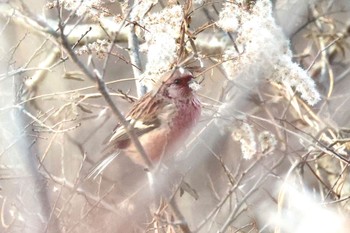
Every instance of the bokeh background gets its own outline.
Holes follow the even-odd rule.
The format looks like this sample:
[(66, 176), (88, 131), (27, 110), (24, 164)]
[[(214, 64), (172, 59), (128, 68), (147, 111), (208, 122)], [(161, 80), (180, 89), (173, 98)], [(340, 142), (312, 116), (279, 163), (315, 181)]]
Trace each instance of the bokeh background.
[[(189, 1), (83, 1), (63, 0), (59, 1), (2, 0), (0, 6), (0, 232), (250, 232), (289, 232), (293, 233), (318, 232), (348, 232), (350, 186), (349, 173), (349, 72), (349, 17), (350, 3), (346, 0), (285, 0)], [(104, 141), (111, 133), (118, 121), (97, 87), (94, 73), (102, 74), (114, 104), (123, 114), (144, 93), (136, 91), (146, 87), (150, 90), (149, 80), (156, 79), (167, 69), (184, 60), (183, 65), (194, 70), (201, 87), (198, 94), (203, 106), (201, 120), (178, 152), (161, 163), (151, 175), (122, 155), (111, 163), (103, 173), (94, 179), (85, 177), (89, 171), (103, 155)], [(62, 37), (59, 24), (65, 27)], [(132, 54), (132, 48), (140, 53)]]

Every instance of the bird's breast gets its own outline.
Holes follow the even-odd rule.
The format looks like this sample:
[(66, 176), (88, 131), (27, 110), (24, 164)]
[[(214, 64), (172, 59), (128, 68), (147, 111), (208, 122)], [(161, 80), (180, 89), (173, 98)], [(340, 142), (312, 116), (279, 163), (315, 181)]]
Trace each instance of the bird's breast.
[(176, 111), (173, 115), (169, 122), (169, 126), (173, 135), (171, 136), (175, 137), (180, 136), (188, 134), (189, 132), (199, 119), (201, 112), (201, 106), (197, 98), (191, 98), (178, 103), (176, 103)]

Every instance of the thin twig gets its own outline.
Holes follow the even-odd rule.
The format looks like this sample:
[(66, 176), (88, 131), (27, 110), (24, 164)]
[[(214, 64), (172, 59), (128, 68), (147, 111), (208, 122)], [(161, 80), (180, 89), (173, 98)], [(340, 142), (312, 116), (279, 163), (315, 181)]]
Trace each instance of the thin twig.
[(139, 152), (146, 165), (148, 169), (152, 168), (152, 164), (144, 149), (135, 134), (132, 126), (125, 119), (125, 118), (119, 109), (115, 105), (112, 100), (109, 94), (108, 90), (104, 81), (100, 75), (97, 70), (94, 70), (94, 74), (90, 72), (86, 66), (80, 61), (76, 55), (72, 50), (64, 34), (64, 26), (61, 19), (61, 10), (58, 3), (58, 11), (60, 35), (61, 36), (62, 44), (65, 50), (74, 63), (79, 67), (86, 76), (97, 83), (98, 89), (111, 109), (113, 113), (121, 124), (124, 127), (130, 138)]
[(146, 86), (142, 85), (140, 81), (140, 79), (143, 69), (140, 57), (139, 50), (139, 42), (137, 37), (135, 33), (135, 24), (132, 23), (128, 26), (130, 27), (128, 37), (128, 43), (130, 60), (133, 65), (132, 67), (135, 80), (136, 87), (137, 89), (137, 93), (138, 97), (140, 97), (144, 95), (147, 91)]

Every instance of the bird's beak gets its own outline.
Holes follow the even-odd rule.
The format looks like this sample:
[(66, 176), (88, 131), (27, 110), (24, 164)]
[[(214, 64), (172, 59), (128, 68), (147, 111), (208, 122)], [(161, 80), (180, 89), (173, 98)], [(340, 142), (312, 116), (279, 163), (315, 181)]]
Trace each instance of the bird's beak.
[(193, 77), (192, 79), (188, 81), (188, 84), (190, 88), (194, 91), (195, 91), (199, 90), (201, 86), (200, 85)]

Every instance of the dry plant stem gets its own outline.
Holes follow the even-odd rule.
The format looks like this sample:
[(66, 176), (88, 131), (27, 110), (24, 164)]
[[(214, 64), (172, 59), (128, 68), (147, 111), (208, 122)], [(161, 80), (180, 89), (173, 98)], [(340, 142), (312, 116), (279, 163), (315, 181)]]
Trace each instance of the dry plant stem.
[(99, 75), (95, 69), (95, 75), (91, 73), (85, 65), (80, 61), (76, 55), (72, 50), (64, 34), (64, 26), (61, 19), (61, 10), (58, 3), (57, 7), (58, 11), (59, 22), (60, 35), (62, 42), (62, 44), (65, 50), (74, 63), (79, 67), (86, 76), (92, 80), (97, 82), (98, 89), (111, 109), (113, 113), (117, 118), (117, 119), (126, 130), (131, 140), (135, 145), (148, 169), (152, 169), (152, 164), (138, 139), (132, 129), (132, 127), (125, 119), (123, 115), (119, 110), (114, 104), (109, 94), (105, 83)]
[[(64, 30), (68, 44), (75, 44), (75, 46), (81, 46), (98, 40), (109, 39), (110, 35), (115, 35), (112, 39), (113, 42), (129, 42), (130, 36), (130, 32), (123, 26), (124, 22), (114, 25), (113, 28), (120, 28), (120, 30), (114, 31), (107, 30), (111, 28), (111, 27), (103, 25), (108, 25), (114, 23), (113, 18), (105, 18), (98, 24), (82, 24), (78, 25), (66, 24)], [(54, 38), (60, 37), (54, 29), (58, 25), (57, 21), (50, 19), (46, 19), (45, 22), (33, 19), (24, 14), (20, 11), (11, 7), (6, 4), (1, 4), (0, 11), (0, 15), (1, 15), (10, 19), (18, 25), (27, 30), (40, 36), (47, 36), (48, 34), (52, 36), (49, 40), (58, 46), (60, 46)], [(198, 37), (194, 42), (197, 49), (203, 53), (203, 51), (208, 51), (208, 53), (213, 53), (213, 48), (207, 38)], [(224, 48), (226, 45), (224, 37), (228, 37), (228, 35), (222, 34), (218, 40), (223, 44), (220, 47)], [(82, 35), (88, 31), (88, 37), (84, 37), (81, 41)], [(136, 62), (131, 62), (140, 68), (142, 68)], [(137, 43), (139, 43), (138, 39), (136, 37)], [(26, 70), (17, 70), (23, 72)], [(203, 32), (204, 35), (207, 32)]]
[[(64, 187), (73, 191), (60, 209), (57, 214), (56, 219), (60, 219), (59, 218), (63, 212), (64, 208), (69, 205), (69, 203), (71, 200), (76, 194), (84, 196), (88, 203), (89, 202), (93, 201), (95, 202), (94, 207), (98, 204), (110, 211), (118, 215), (118, 209), (116, 209), (111, 205), (107, 202), (103, 200), (105, 196), (107, 196), (110, 191), (112, 191), (113, 185), (108, 192), (102, 195), (104, 197), (100, 197), (100, 193), (99, 195), (92, 195), (91, 193), (87, 192), (81, 188), (79, 188), (77, 184), (78, 184), (80, 180), (77, 176), (76, 182), (74, 184), (66, 180), (65, 178), (57, 177), (53, 175), (47, 170), (46, 170), (45, 166), (42, 166), (44, 172), (41, 174), (48, 180), (50, 180), (55, 183), (59, 185), (63, 188)], [(82, 162), (78, 173), (80, 173), (83, 164)], [(85, 154), (84, 157), (83, 162), (85, 159)]]
[[(57, 218), (52, 214), (54, 210), (50, 203), (49, 197), (48, 190), (43, 187), (46, 187), (46, 182), (43, 178), (42, 174), (38, 171), (36, 167), (38, 162), (35, 158), (35, 153), (31, 153), (31, 148), (37, 140), (33, 140), (30, 144), (29, 139), (30, 138), (26, 138), (27, 143), (26, 148), (22, 148), (22, 152), (21, 156), (23, 161), (27, 166), (26, 170), (30, 175), (34, 186), (32, 187), (35, 191), (35, 199), (39, 202), (35, 203), (42, 209), (37, 213), (41, 218), (43, 223), (47, 223), (47, 225), (52, 218), (53, 220), (53, 228), (52, 232), (59, 233), (60, 231), (57, 222)], [(21, 122), (25, 118), (21, 117), (17, 119), (17, 124), (21, 125), (25, 122)], [(26, 126), (23, 125), (25, 130), (30, 124)], [(2, 212), (0, 215), (3, 216), (5, 215)], [(23, 200), (18, 200), (21, 202)]]
[[(40, 21), (37, 19), (32, 18), (23, 13), (19, 10), (14, 8), (8, 4), (1, 3), (0, 14), (5, 17), (7, 17), (13, 21), (17, 24), (36, 34), (43, 35), (47, 33), (52, 35), (57, 36), (56, 32), (52, 29), (57, 27), (58, 22), (56, 20), (48, 19), (46, 17), (45, 21)], [(114, 23), (112, 16), (111, 18), (106, 18), (100, 23), (103, 25), (97, 24), (85, 24), (75, 25), (67, 24), (64, 33), (70, 33), (67, 37), (68, 43), (72, 44), (79, 40), (82, 34), (90, 28), (89, 37), (85, 40), (80, 41), (80, 45), (88, 43), (95, 41), (99, 39), (106, 39), (106, 28), (108, 29), (111, 27), (102, 27), (106, 24)], [(115, 38), (114, 42), (126, 42), (128, 39), (126, 30), (122, 30), (118, 32), (118, 37)], [(107, 31), (108, 34), (111, 35), (115, 33), (114, 31)], [(112, 28), (118, 28), (119, 24), (118, 26)]]
[(117, 117), (119, 122), (123, 125), (135, 146), (139, 152), (144, 161), (144, 162), (147, 166), (147, 169), (151, 169), (153, 167), (151, 162), (140, 142), (134, 133), (132, 125), (128, 124), (124, 117), (117, 107), (114, 104), (109, 94), (104, 81), (96, 74), (96, 80), (98, 84), (98, 89), (108, 104), (112, 111)]
[(172, 198), (171, 200), (168, 200), (169, 205), (175, 216), (177, 220), (179, 220), (180, 223), (179, 226), (181, 229), (183, 233), (190, 233), (192, 232), (189, 227), (187, 222), (182, 214), (179, 209), (176, 203), (175, 199)]
[(346, 201), (348, 201), (350, 199), (350, 195), (348, 196), (347, 196), (343, 198), (333, 201), (327, 202), (322, 203), (322, 205), (325, 205), (323, 206), (328, 205), (340, 203)]
[[(282, 211), (283, 205), (285, 201), (285, 196), (287, 185), (288, 180), (291, 176), (292, 172), (296, 169), (299, 164), (299, 161), (296, 161), (291, 167), (287, 173), (284, 179), (282, 186), (278, 195), (278, 209), (277, 213), (279, 218), (283, 217), (282, 216)], [(275, 228), (274, 233), (280, 233), (281, 230), (279, 225), (277, 224)]]
[[(198, 140), (200, 140), (203, 146), (208, 149), (209, 152), (217, 159), (224, 171), (231, 185), (234, 185), (234, 177), (230, 170), (226, 165), (223, 160), (221, 156), (215, 153), (215, 151), (206, 144), (205, 140), (199, 138)], [(211, 120), (210, 124), (212, 122)]]
[[(335, 194), (336, 195), (338, 194), (334, 191), (333, 191), (336, 186), (336, 184), (337, 186), (339, 182), (342, 177), (346, 175), (345, 173), (348, 167), (346, 166), (344, 166), (342, 170), (339, 174), (338, 176), (334, 182), (334, 185), (333, 183), (332, 187), (329, 188), (328, 193), (327, 191), (325, 198), (324, 196), (324, 201), (329, 197), (331, 193)], [(319, 181), (323, 183), (321, 180)]]
[[(338, 153), (328, 146), (325, 145), (312, 135), (305, 132), (297, 127), (291, 123), (283, 119), (275, 118), (278, 120), (282, 123), (285, 123), (291, 126), (297, 131), (303, 134), (298, 133), (288, 129), (284, 126), (280, 125), (276, 125), (272, 122), (266, 119), (252, 115), (246, 113), (240, 112), (242, 114), (258, 120), (260, 121), (269, 123), (274, 125), (279, 128), (283, 129), (285, 132), (295, 136), (296, 137), (300, 138), (306, 142), (310, 143), (311, 144), (321, 151), (328, 155), (334, 156), (347, 164), (350, 164), (350, 160)], [(308, 136), (306, 138), (301, 134), (307, 135), (305, 136)]]
[[(225, 233), (228, 228), (234, 220), (239, 210), (243, 204), (253, 193), (257, 191), (257, 190), (264, 182), (267, 178), (267, 175), (271, 172), (269, 171), (268, 171), (258, 179), (255, 184), (243, 198), (236, 206), (235, 208), (230, 214), (227, 218), (224, 224), (218, 232), (219, 233)], [(258, 159), (257, 161), (259, 161)]]
[[(281, 157), (274, 165), (255, 182), (255, 184), (243, 198), (238, 204), (237, 202), (235, 209), (231, 211), (231, 214), (227, 218), (224, 224), (221, 229), (216, 232), (226, 232), (227, 229), (234, 220), (235, 217), (240, 213), (239, 211), (241, 207), (244, 203), (266, 180), (271, 171), (280, 165), (285, 158), (286, 157)], [(240, 173), (240, 177), (238, 178), (236, 182), (227, 192), (227, 194), (217, 205), (207, 216), (203, 221), (199, 224), (194, 232), (199, 232), (210, 219), (216, 214), (220, 211), (220, 209), (226, 202), (232, 194), (236, 191), (243, 181), (243, 178), (252, 171), (254, 167), (258, 165), (262, 162), (262, 158), (259, 158), (252, 163), (247, 169)]]
[[(328, 190), (328, 194), (332, 193), (336, 196), (337, 195), (336, 192), (333, 191), (333, 189), (335, 186), (337, 182), (331, 187), (323, 181), (321, 177), (322, 177), (317, 168), (316, 172), (307, 161), (301, 161), (298, 165), (302, 163), (302, 164), (306, 164), (306, 165), (317, 180), (319, 184), (321, 190), (325, 189)], [(326, 199), (325, 197), (324, 199)]]
[[(244, 232), (242, 230), (249, 227), (253, 227), (252, 228), (251, 230), (253, 230), (255, 225), (255, 223), (253, 222), (251, 223), (249, 223), (243, 226), (242, 226), (234, 231), (234, 233)], [(254, 232), (252, 231), (247, 232), (249, 233), (250, 232)]]
[(84, 196), (87, 200), (88, 201), (94, 201), (95, 203), (99, 203), (99, 205), (117, 215), (119, 215), (119, 212), (120, 210), (116, 208), (112, 205), (105, 201), (100, 197), (96, 195), (94, 195), (81, 188), (76, 188), (76, 185), (72, 183), (69, 182), (63, 178), (54, 176), (48, 173), (48, 171), (46, 171), (44, 175), (46, 178), (59, 185), (68, 189), (74, 190), (77, 194)]
[(343, 38), (343, 36), (339, 36), (341, 37), (338, 37), (332, 41), (327, 45), (323, 48), (318, 51), (315, 57), (312, 62), (306, 70), (309, 71), (310, 71), (310, 70), (314, 65), (316, 62), (316, 61), (320, 55), (322, 55), (323, 52), (327, 50), (330, 46), (334, 45), (337, 41)]
[[(63, 133), (68, 131), (73, 130), (81, 125), (79, 125), (79, 124), (75, 126), (65, 129), (56, 129), (52, 128), (56, 126), (50, 127), (52, 126), (47, 125), (42, 121), (40, 120), (22, 107), (22, 106), (17, 105), (13, 107), (16, 108), (17, 108), (23, 113), (40, 125), (41, 127), (45, 128), (48, 132), (55, 133)], [(45, 131), (43, 130), (42, 130), (40, 131)]]
[(4, 217), (5, 215), (6, 217), (6, 208), (7, 210), (6, 205), (7, 199), (6, 195), (3, 199), (1, 207), (0, 216), (1, 222), (1, 226), (6, 229), (8, 229), (12, 226), (15, 221), (17, 216), (14, 218), (13, 218), (11, 222), (7, 223)]
[(318, 147), (320, 149), (327, 154), (329, 154), (339, 159), (344, 162), (348, 165), (350, 164), (350, 160), (342, 155), (338, 153), (334, 150), (328, 146), (323, 143), (312, 135), (305, 132), (286, 120), (280, 119), (281, 122), (284, 122), (290, 125), (291, 126), (296, 130), (301, 133), (306, 135), (311, 138), (311, 139), (314, 143), (314, 145)]
[(94, 210), (103, 200), (106, 196), (112, 192), (115, 187), (115, 185), (112, 185), (106, 193), (100, 197), (98, 201), (87, 210), (80, 219), (80, 221), (76, 222), (71, 228), (67, 230), (67, 233), (69, 233), (73, 231), (81, 222), (83, 220), (90, 214), (90, 212)]
[[(327, 94), (327, 98), (330, 98), (332, 91), (333, 93), (334, 83), (334, 75), (330, 64), (328, 59), (329, 55), (327, 51), (329, 48), (339, 40), (344, 38), (344, 34), (340, 35), (342, 36), (339, 36), (332, 41), (327, 45), (325, 44), (326, 42), (323, 37), (318, 38), (321, 49), (317, 53), (314, 59), (308, 68), (307, 71), (309, 71), (315, 63), (319, 56), (322, 55), (321, 59), (327, 68), (329, 76), (329, 89)], [(323, 31), (322, 28), (321, 24), (320, 26), (318, 19), (315, 24), (319, 27), (320, 31)]]
[[(79, 88), (71, 90), (58, 92), (45, 94), (35, 96), (27, 99), (23, 101), (18, 103), (18, 106), (22, 105), (30, 101), (36, 100), (39, 99), (48, 99), (53, 98), (56, 96), (69, 95), (67, 94), (79, 93), (83, 91), (86, 91), (90, 89), (94, 89), (97, 87), (95, 86), (86, 86), (88, 87)], [(80, 97), (85, 99), (90, 98), (100, 98), (101, 96), (100, 92), (99, 94), (95, 93), (97, 94), (80, 94), (79, 98)], [(116, 83), (127, 81), (132, 81), (135, 79), (120, 79), (114, 81), (106, 82), (105, 81), (106, 85)], [(126, 97), (125, 96), (125, 94), (121, 95), (122, 94), (110, 94), (110, 96)], [(130, 98), (135, 101), (137, 99), (130, 96), (127, 96)], [(4, 108), (0, 108), (0, 111), (6, 110)]]
[(63, 186), (61, 186), (60, 190), (54, 203), (52, 207), (51, 212), (49, 216), (45, 227), (44, 232), (47, 233), (49, 229), (49, 226), (50, 222), (55, 220), (57, 219), (52, 220), (56, 209), (57, 207), (62, 194), (63, 188)]
[(190, 233), (192, 232), (189, 227), (187, 222), (179, 209), (178, 205), (176, 203), (175, 195), (177, 194), (179, 190), (183, 185), (184, 180), (184, 176), (182, 176), (180, 181), (173, 193), (170, 197), (165, 199), (165, 200), (168, 204), (175, 217), (175, 219), (179, 221), (179, 224), (176, 224), (179, 226), (183, 233)]
[[(49, 139), (48, 145), (45, 150), (43, 154), (40, 159), (40, 162), (38, 166), (38, 168), (39, 170), (44, 161), (46, 157), (47, 156), (50, 149), (53, 143), (56, 139), (58, 135), (57, 131), (56, 133), (54, 133), (50, 140)], [(61, 126), (59, 126), (59, 130), (61, 130)]]
[(133, 65), (132, 67), (134, 76), (135, 78), (135, 82), (137, 89), (137, 93), (138, 97), (140, 97), (144, 95), (147, 91), (146, 87), (145, 86), (141, 84), (140, 79), (141, 74), (143, 70), (142, 64), (140, 59), (139, 48), (139, 44), (138, 39), (135, 33), (135, 24), (132, 23), (129, 25), (130, 29), (128, 39), (128, 43), (130, 60)]
[(239, 186), (243, 180), (244, 177), (257, 165), (260, 160), (256, 160), (244, 171), (242, 172), (235, 185), (231, 186), (232, 187), (228, 189), (227, 194), (217, 205), (205, 218), (202, 222), (199, 223), (197, 227), (193, 232), (199, 232), (204, 226), (212, 217), (213, 215), (219, 211), (229, 198)]

